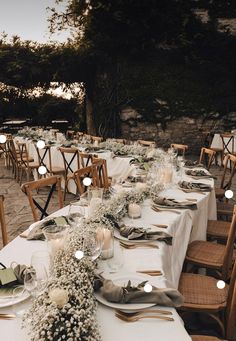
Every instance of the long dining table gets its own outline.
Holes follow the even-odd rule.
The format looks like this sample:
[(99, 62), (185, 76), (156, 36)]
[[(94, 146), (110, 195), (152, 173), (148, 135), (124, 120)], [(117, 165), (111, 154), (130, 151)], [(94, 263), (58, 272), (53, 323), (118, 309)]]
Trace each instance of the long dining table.
[[(162, 276), (151, 277), (145, 274), (145, 279), (149, 281), (153, 285), (160, 288), (178, 288), (178, 284), (188, 245), (191, 241), (198, 240), (206, 240), (207, 219), (216, 219), (216, 205), (214, 189), (214, 184), (212, 179), (194, 180), (212, 185), (212, 191), (203, 193), (185, 193), (176, 186), (166, 189), (162, 194), (166, 197), (178, 199), (182, 200), (187, 199), (196, 200), (197, 210), (183, 209), (178, 209), (179, 214), (168, 211), (156, 212), (151, 209), (151, 199), (147, 199), (141, 204), (142, 214), (140, 218), (133, 220), (127, 217), (123, 219), (126, 224), (135, 223), (135, 226), (149, 227), (153, 224), (165, 224), (168, 226), (164, 231), (173, 236), (172, 245), (157, 241), (158, 248), (146, 248), (124, 249), (124, 265), (118, 272), (114, 274), (109, 271), (107, 261), (100, 261), (99, 265), (103, 270), (105, 278), (113, 279), (115, 275), (128, 278), (130, 274), (137, 274), (137, 271), (145, 269), (158, 269), (162, 272)], [(159, 340), (172, 341), (189, 341), (191, 339), (184, 327), (183, 321), (178, 314), (175, 308), (168, 307), (168, 309), (173, 315), (174, 321), (165, 321), (157, 319), (146, 319), (131, 323), (120, 320), (115, 316), (114, 309), (109, 306), (98, 303), (97, 314), (97, 318), (100, 328), (101, 337), (103, 341), (118, 341), (122, 340), (149, 341)], [(0, 262), (8, 266), (14, 261), (20, 264), (30, 264), (32, 254), (34, 251), (47, 249), (47, 243), (44, 241), (29, 241), (19, 236), (0, 251)], [(31, 339), (27, 334), (27, 330), (20, 327), (20, 319), (16, 318), (11, 320), (0, 320), (0, 336), (1, 341), (27, 341)], [(68, 214), (68, 206), (53, 213), (52, 216), (59, 216)], [(12, 313), (12, 307), (0, 308), (0, 313)], [(27, 301), (19, 303), (17, 309), (22, 309), (22, 306), (29, 306), (30, 302)], [(114, 244), (115, 255), (120, 241), (115, 237)], [(84, 207), (76, 206), (78, 212), (84, 213)], [(186, 180), (191, 180), (186, 175)], [(162, 308), (166, 310), (167, 307)]]

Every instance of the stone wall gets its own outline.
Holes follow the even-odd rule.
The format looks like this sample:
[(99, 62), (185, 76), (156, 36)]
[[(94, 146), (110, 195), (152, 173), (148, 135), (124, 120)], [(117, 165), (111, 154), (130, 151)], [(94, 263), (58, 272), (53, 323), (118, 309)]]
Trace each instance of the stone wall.
[(202, 146), (212, 139), (207, 133), (222, 132), (230, 131), (236, 128), (236, 112), (233, 112), (220, 118), (216, 115), (211, 119), (196, 118), (184, 117), (173, 120), (167, 121), (165, 129), (164, 130), (161, 123), (155, 123), (145, 122), (136, 111), (130, 108), (128, 108), (122, 112), (120, 116), (121, 120), (121, 127), (122, 137), (131, 140), (141, 139), (148, 140), (155, 140), (158, 146), (166, 148), (172, 143), (181, 143), (189, 145), (189, 153), (198, 155)]

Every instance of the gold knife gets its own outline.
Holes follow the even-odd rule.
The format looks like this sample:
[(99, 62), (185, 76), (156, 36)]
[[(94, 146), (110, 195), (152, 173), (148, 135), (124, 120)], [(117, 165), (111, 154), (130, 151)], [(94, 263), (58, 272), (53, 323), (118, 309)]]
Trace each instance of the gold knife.
[(0, 319), (9, 319), (16, 318), (16, 315), (12, 314), (8, 314), (0, 313)]

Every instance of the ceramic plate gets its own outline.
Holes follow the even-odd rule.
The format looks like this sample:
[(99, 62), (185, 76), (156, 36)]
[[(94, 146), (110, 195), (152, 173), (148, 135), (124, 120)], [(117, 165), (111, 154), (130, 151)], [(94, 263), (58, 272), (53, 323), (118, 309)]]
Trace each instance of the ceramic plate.
[[(155, 303), (129, 303), (125, 304), (110, 302), (105, 299), (101, 294), (102, 293), (96, 291), (95, 296), (97, 300), (98, 301), (104, 305), (108, 306), (115, 309), (126, 310), (140, 310), (145, 309), (149, 307), (155, 306)], [(130, 274), (117, 275), (111, 278), (114, 283), (121, 286), (127, 285), (128, 281), (130, 280), (132, 285), (137, 285), (142, 282), (146, 280), (149, 281), (150, 284), (154, 285), (152, 282), (152, 277), (147, 275), (137, 274), (132, 273)]]

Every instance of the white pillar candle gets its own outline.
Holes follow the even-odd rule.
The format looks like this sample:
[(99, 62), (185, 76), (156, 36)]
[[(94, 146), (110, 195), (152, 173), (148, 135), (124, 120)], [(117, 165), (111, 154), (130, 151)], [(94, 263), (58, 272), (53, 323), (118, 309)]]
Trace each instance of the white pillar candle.
[(113, 257), (113, 249), (114, 251), (113, 242), (113, 235), (112, 230), (111, 230), (107, 228), (103, 228), (99, 227), (97, 230), (96, 234), (97, 236), (97, 240), (102, 243), (102, 248), (101, 257), (104, 259), (108, 259), (112, 257)]
[(128, 214), (130, 218), (135, 218), (133, 219), (141, 217), (141, 208), (138, 204), (134, 203), (130, 203), (128, 207)]
[(97, 139), (96, 141), (95, 139), (94, 143), (94, 147), (98, 147), (99, 144)]
[(163, 180), (165, 184), (168, 184), (172, 182), (173, 172), (171, 168), (166, 168), (164, 172), (164, 178)]
[(136, 189), (141, 190), (145, 190), (147, 187), (146, 183), (137, 182), (136, 185)]
[(64, 238), (60, 238), (56, 239), (52, 239), (49, 241), (51, 253), (52, 257), (53, 256), (60, 250), (63, 248), (64, 242)]

